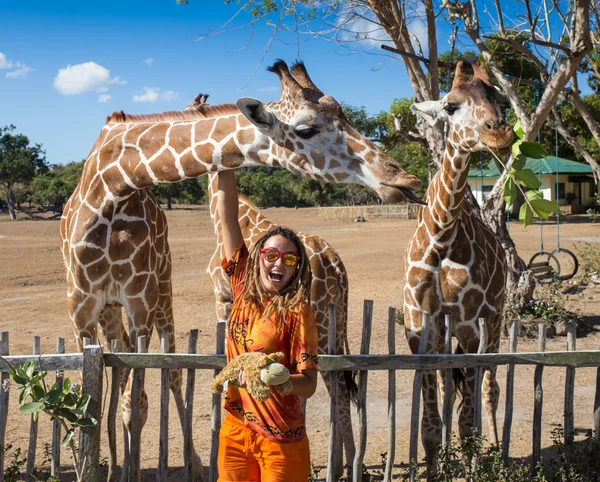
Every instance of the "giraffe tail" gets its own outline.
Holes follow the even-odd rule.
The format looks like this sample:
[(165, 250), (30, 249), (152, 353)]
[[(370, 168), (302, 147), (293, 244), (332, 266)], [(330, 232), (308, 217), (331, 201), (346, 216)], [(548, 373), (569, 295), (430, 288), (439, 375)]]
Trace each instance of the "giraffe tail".
[[(464, 369), (458, 368), (454, 368), (452, 371), (452, 375), (455, 386), (457, 391), (460, 395), (461, 401), (459, 402), (458, 411), (461, 408), (464, 400), (464, 390), (466, 383), (466, 375)], [(460, 344), (459, 343), (455, 351), (455, 354), (463, 354), (464, 352)]]
[(357, 371), (344, 371), (343, 374), (346, 387), (351, 402), (356, 406), (357, 400), (358, 386), (356, 382), (356, 377)]

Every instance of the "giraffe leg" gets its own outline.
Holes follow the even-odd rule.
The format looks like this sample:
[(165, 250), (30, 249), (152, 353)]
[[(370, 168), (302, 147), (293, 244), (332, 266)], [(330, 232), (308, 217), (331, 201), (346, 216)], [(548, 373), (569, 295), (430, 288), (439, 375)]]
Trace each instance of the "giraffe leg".
[[(176, 349), (174, 330), (174, 323), (172, 309), (171, 280), (169, 269), (168, 276), (161, 277), (161, 293), (159, 296), (159, 302), (155, 320), (155, 325), (160, 338), (167, 336), (168, 353), (175, 353)], [(170, 388), (174, 398), (182, 430), (185, 434), (185, 406), (182, 387), (182, 370), (177, 370), (170, 370), (169, 374)], [(192, 440), (192, 459), (194, 479), (195, 482), (204, 482), (204, 469), (200, 457), (197, 453)]]
[[(492, 366), (488, 367), (484, 367), (482, 389), (482, 401), (488, 417), (488, 423), (490, 434), (493, 439), (493, 443), (496, 448), (499, 448), (499, 437), (497, 421), (497, 411), (499, 399), (500, 389), (496, 379), (497, 366)], [(500, 338), (500, 334), (502, 323), (502, 314), (497, 314), (494, 318), (490, 333), (490, 340), (488, 343), (487, 352), (496, 354), (499, 350)]]
[(462, 440), (473, 436), (475, 410), (474, 405), (475, 375), (475, 368), (468, 368), (464, 370), (465, 378), (463, 388), (462, 399), (458, 422), (459, 424), (459, 435)]

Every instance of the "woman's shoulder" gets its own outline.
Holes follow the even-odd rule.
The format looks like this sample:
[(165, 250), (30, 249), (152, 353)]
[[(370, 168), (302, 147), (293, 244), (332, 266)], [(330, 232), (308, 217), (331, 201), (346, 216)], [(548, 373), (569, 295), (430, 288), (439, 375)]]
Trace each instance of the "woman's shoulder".
[(304, 301), (300, 301), (290, 310), (292, 314), (302, 317), (309, 316), (314, 316), (313, 311), (310, 304)]

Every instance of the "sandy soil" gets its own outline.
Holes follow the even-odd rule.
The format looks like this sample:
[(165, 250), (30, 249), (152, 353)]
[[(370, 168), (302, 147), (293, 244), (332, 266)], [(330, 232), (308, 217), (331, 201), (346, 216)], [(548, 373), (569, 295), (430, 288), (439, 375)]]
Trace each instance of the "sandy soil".
[[(41, 336), (42, 352), (54, 353), (57, 336), (66, 338), (66, 351), (75, 351), (75, 346), (65, 307), (65, 278), (58, 240), (59, 221), (31, 221), (9, 222), (6, 216), (0, 216), (0, 330), (10, 332), (10, 354), (23, 354), (31, 351), (33, 334)], [(265, 209), (264, 214), (277, 223), (322, 236), (335, 247), (344, 260), (350, 278), (350, 300), (348, 329), (351, 351), (355, 353), (360, 350), (363, 299), (374, 299), (374, 314), (371, 353), (384, 355), (387, 351), (387, 314), (389, 306), (401, 307), (403, 278), (402, 255), (414, 228), (414, 221), (373, 221), (362, 223), (320, 221), (316, 209)], [(179, 352), (187, 347), (186, 333), (194, 327), (200, 330), (199, 353), (213, 353), (215, 322), (212, 288), (205, 270), (214, 246), (214, 237), (207, 207), (178, 208), (167, 213), (173, 257), (174, 308)], [(365, 462), (370, 471), (381, 467), (381, 454), (387, 450), (387, 373), (371, 372), (368, 384), (368, 444)], [(533, 414), (533, 368), (518, 366), (516, 370), (516, 392), (511, 448), (511, 456), (524, 457), (531, 453), (531, 425)], [(308, 425), (314, 465), (322, 467), (326, 464), (329, 405), (324, 385), (320, 382), (317, 394), (308, 402)], [(565, 369), (546, 368), (544, 380), (545, 390), (543, 448), (551, 447), (550, 433), (557, 424), (562, 423)], [(198, 372), (197, 376), (194, 424), (194, 438), (203, 460), (207, 462), (210, 448), (210, 395), (208, 387), (211, 374)], [(596, 375), (596, 369), (577, 370), (575, 394), (575, 424), (578, 437), (582, 437), (591, 427)], [(408, 447), (412, 372), (398, 372), (397, 377), (397, 465), (408, 460)], [(600, 288), (589, 288), (573, 302), (592, 328), (577, 340), (577, 349), (598, 349), (600, 334), (596, 329)], [(158, 391), (149, 389), (151, 415), (143, 432), (143, 452), (144, 480), (152, 480), (158, 449)], [(576, 251), (581, 243), (600, 242), (600, 226), (574, 217), (573, 222), (560, 225), (561, 247)], [(532, 226), (526, 230), (514, 222), (510, 227), (521, 256), (526, 260), (539, 249), (539, 228)], [(175, 410), (171, 411), (170, 480), (180, 479), (182, 437)], [(15, 396), (11, 396), (13, 407), (8, 423), (7, 441), (17, 445), (27, 443), (28, 416), (18, 414)], [(50, 422), (41, 416), (38, 456), (39, 461), (44, 443), (50, 442)], [(556, 225), (544, 227), (544, 245), (551, 250), (556, 246)], [(566, 338), (556, 338), (548, 341), (548, 350), (566, 350)], [(147, 372), (146, 387), (159, 387), (159, 373)], [(537, 341), (520, 340), (519, 351), (536, 351)], [(409, 353), (402, 333), (397, 331), (397, 353)], [(502, 366), (497, 373), (500, 384), (504, 385), (506, 370)], [(498, 412), (499, 420), (504, 420), (504, 399), (502, 395)], [(150, 350), (158, 352), (158, 342), (154, 338)], [(508, 341), (503, 339), (501, 350), (506, 351)]]

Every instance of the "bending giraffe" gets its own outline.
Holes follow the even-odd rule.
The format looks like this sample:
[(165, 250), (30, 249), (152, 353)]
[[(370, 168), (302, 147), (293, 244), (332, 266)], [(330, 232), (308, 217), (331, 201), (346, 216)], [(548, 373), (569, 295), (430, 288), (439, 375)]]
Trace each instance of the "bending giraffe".
[[(474, 78), (470, 80), (464, 72), (470, 65), (459, 61), (451, 91), (441, 100), (414, 104), (411, 109), (431, 124), (441, 120), (448, 123), (448, 133), (441, 168), (433, 178), (426, 192), (426, 206), (420, 207), (416, 229), (405, 253), (404, 313), (406, 334), (412, 352), (416, 353), (420, 340), (422, 312), (431, 313), (432, 333), (428, 340), (427, 353), (443, 353), (444, 314), (452, 314), (452, 329), (459, 343), (458, 351), (476, 353), (479, 343), (478, 317), (485, 318), (489, 335), (486, 352), (497, 352), (499, 347), (506, 283), (506, 266), (505, 253), (500, 240), (481, 220), (478, 208), (468, 197), (467, 177), (469, 170), (471, 153), (485, 150), (499, 152), (512, 144), (513, 132), (505, 123), (502, 110), (508, 105), (507, 99), (492, 86), (484, 69), (473, 63)], [(474, 387), (474, 368), (467, 369), (459, 420), (459, 431), (461, 438), (472, 435), (474, 422), (473, 391), (483, 389), (482, 397), (489, 419), (490, 430), (497, 447), (499, 442), (496, 418), (499, 393), (495, 367), (485, 367), (482, 387)], [(426, 372), (423, 376), (423, 416), (421, 433), (430, 475), (435, 471), (434, 462), (436, 449), (441, 442), (442, 421), (439, 415), (435, 372)], [(443, 376), (437, 379), (443, 394)]]
[[(347, 333), (348, 279), (345, 267), (337, 252), (324, 240), (318, 236), (297, 232), (298, 237), (304, 245), (312, 271), (312, 278), (310, 298), (318, 331), (318, 341), (319, 353), (328, 354), (328, 307), (331, 303), (335, 306), (336, 326), (336, 354), (350, 354)], [(233, 296), (229, 279), (221, 267), (221, 261), (224, 256), (217, 206), (218, 179), (216, 175), (209, 174), (209, 187), (210, 213), (217, 239), (217, 245), (206, 269), (211, 279), (215, 296), (217, 317), (219, 321), (227, 323), (231, 312)], [(342, 459), (342, 444), (345, 448), (346, 463), (351, 469), (355, 453), (351, 416), (351, 400), (355, 397), (356, 389), (351, 372), (341, 372), (338, 381), (338, 415), (341, 437), (336, 441), (337, 459), (341, 465), (335, 469), (337, 478), (343, 476)], [(239, 194), (239, 222), (248, 250), (266, 233), (277, 226), (264, 216), (245, 195)], [(330, 390), (329, 377), (322, 373), (325, 386)]]
[[(109, 117), (86, 161), (80, 181), (65, 207), (61, 221), (61, 248), (67, 271), (67, 306), (80, 351), (83, 336), (98, 342), (98, 331), (102, 332), (106, 340), (117, 339), (133, 351), (139, 335), (150, 337), (153, 330), (166, 335), (169, 351), (175, 351), (174, 327), (172, 309), (171, 264), (165, 215), (148, 188), (154, 184), (178, 182), (214, 171), (257, 165), (285, 168), (311, 178), (332, 182), (355, 182), (375, 189), (384, 201), (391, 202), (407, 198), (418, 201), (412, 190), (420, 189), (421, 181), (403, 170), (374, 144), (350, 127), (338, 103), (315, 86), (302, 63), (295, 64), (290, 71), (284, 61), (277, 61), (269, 70), (280, 78), (281, 93), (279, 101), (265, 104), (256, 99), (242, 98), (234, 105), (200, 106), (193, 110), (144, 115), (129, 115), (118, 111)], [(171, 370), (170, 381), (182, 428), (184, 423), (181, 371)], [(122, 380), (122, 409), (124, 422), (129, 430), (131, 420), (130, 377), (125, 373)], [(144, 392), (135, 407), (143, 424), (147, 416), (147, 398)], [(194, 459), (194, 478), (203, 481), (200, 459), (196, 455)], [(126, 311), (128, 324), (126, 331), (121, 319), (121, 308)]]

